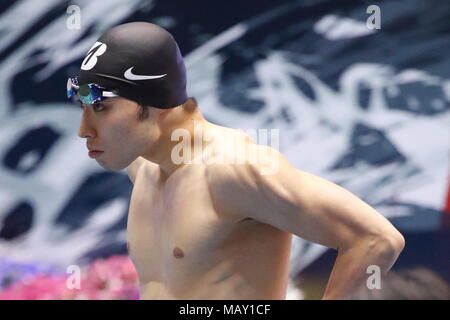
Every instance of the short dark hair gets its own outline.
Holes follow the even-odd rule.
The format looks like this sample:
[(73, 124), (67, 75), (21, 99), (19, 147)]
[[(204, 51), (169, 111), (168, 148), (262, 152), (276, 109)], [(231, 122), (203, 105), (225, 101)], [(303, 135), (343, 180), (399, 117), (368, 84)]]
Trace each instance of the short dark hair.
[[(138, 118), (141, 122), (142, 121), (148, 118), (149, 112), (149, 108), (152, 106), (147, 106), (140, 104), (138, 104), (140, 110)], [(198, 105), (197, 101), (195, 97), (189, 97), (186, 101), (182, 106), (187, 108), (190, 110), (192, 110), (198, 106)]]
[(149, 110), (149, 106), (145, 106), (141, 104), (138, 105), (140, 109), (138, 118), (140, 122), (148, 118)]

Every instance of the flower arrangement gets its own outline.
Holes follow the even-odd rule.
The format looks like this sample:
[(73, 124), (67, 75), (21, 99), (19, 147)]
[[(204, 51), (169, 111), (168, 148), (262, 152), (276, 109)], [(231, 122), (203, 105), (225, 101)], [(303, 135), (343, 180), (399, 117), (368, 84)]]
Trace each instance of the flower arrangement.
[[(82, 269), (79, 281), (79, 286), (69, 285), (75, 275), (71, 274), (54, 272), (54, 270), (38, 268), (36, 265), (24, 265), (10, 264), (7, 268), (5, 264), (0, 271), (0, 278), (5, 283), (0, 292), (0, 300), (111, 300), (134, 300), (139, 299), (139, 293), (137, 273), (131, 261), (128, 256), (115, 255), (105, 259), (100, 259), (96, 260), (86, 267)], [(18, 270), (12, 280), (10, 274), (14, 268)]]

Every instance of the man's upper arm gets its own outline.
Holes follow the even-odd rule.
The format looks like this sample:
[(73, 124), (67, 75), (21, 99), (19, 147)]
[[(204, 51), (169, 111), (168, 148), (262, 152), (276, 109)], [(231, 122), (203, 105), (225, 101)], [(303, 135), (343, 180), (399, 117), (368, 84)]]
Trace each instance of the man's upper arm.
[(222, 210), (238, 217), (248, 217), (261, 222), (272, 225), (282, 230), (289, 232), (307, 240), (337, 249), (351, 245), (356, 240), (362, 237), (374, 236), (401, 237), (397, 230), (385, 218), (369, 205), (344, 188), (320, 177), (297, 169), (291, 166), (279, 152), (272, 152), (272, 161), (279, 161), (278, 169), (272, 174), (261, 174), (265, 170), (259, 162), (240, 165), (217, 165), (216, 170), (211, 170), (209, 175), (211, 195), (216, 206)]

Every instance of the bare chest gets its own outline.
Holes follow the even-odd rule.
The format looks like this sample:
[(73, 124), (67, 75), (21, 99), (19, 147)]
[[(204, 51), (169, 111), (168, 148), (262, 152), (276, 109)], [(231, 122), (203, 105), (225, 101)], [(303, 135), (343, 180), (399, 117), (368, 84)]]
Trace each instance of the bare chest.
[(210, 198), (207, 186), (200, 177), (186, 177), (177, 181), (161, 190), (155, 180), (150, 177), (144, 175), (141, 177), (137, 177), (131, 198), (128, 220), (127, 231), (129, 254), (138, 272), (141, 283), (146, 283), (150, 281), (183, 281), (184, 277), (194, 278), (208, 271), (217, 264), (218, 250), (233, 228), (233, 223), (223, 218), (215, 211)]

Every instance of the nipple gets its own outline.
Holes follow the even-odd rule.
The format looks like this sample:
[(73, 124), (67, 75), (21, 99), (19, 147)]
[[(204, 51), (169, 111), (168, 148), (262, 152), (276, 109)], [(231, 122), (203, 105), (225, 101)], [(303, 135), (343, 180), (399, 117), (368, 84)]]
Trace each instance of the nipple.
[(184, 257), (184, 253), (180, 248), (176, 247), (175, 249), (174, 247), (173, 254), (175, 258), (182, 258)]

